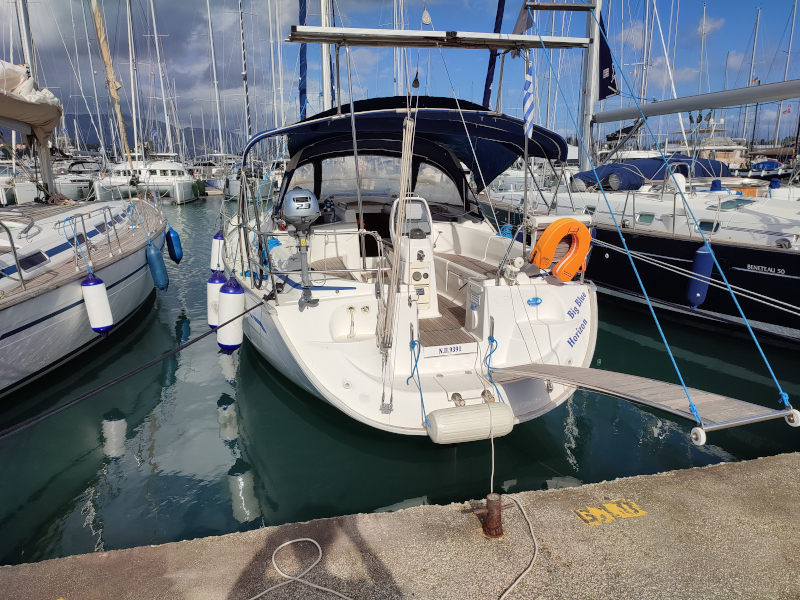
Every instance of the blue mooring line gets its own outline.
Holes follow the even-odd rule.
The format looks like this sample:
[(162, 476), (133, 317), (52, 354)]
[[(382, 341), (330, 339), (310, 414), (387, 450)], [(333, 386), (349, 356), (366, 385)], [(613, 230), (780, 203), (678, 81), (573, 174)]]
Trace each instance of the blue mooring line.
[[(656, 142), (660, 156), (664, 160), (666, 167), (683, 199), (685, 207), (689, 212), (701, 236), (713, 259), (718, 271), (738, 310), (779, 392), (779, 400), (789, 409), (788, 394), (784, 392), (764, 352), (753, 331), (751, 326), (723, 271), (711, 246), (703, 232), (700, 228), (697, 220), (687, 201), (684, 193), (677, 184), (674, 173), (660, 147)], [(609, 52), (625, 83), (631, 93), (632, 89), (628, 81), (610, 49), (609, 44)], [(652, 138), (657, 142), (656, 138), (647, 120), (644, 116), (640, 104), (636, 101), (636, 105)], [(606, 34), (600, 26), (594, 11), (589, 11), (597, 24), (599, 32), (608, 45), (608, 40)]]
[[(689, 403), (689, 408), (699, 425), (702, 425), (702, 421), (691, 398), (681, 373), (656, 314), (648, 294), (642, 281), (610, 205), (604, 190), (600, 184), (600, 190), (606, 203), (613, 222), (647, 303), (660, 335)], [(583, 150), (589, 160), (597, 182), (600, 179), (585, 142), (579, 129), (572, 110), (566, 100), (566, 96), (563, 92), (560, 81), (547, 53), (543, 53), (548, 62), (550, 70), (556, 81), (558, 91), (564, 100), (565, 104), (578, 136)], [(544, 49), (544, 42), (534, 20), (533, 27)], [(533, 20), (532, 10), (528, 7), (529, 14)]]

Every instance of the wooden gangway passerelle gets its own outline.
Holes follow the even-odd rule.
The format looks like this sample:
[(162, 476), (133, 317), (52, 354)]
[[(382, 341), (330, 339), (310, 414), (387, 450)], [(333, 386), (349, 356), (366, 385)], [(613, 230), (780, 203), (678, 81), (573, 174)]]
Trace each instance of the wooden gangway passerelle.
[[(664, 411), (691, 421), (697, 421), (689, 409), (689, 402), (682, 386), (636, 376), (591, 368), (570, 366), (534, 364), (520, 366), (490, 369), (496, 383), (507, 382), (523, 378), (536, 378), (572, 387), (586, 389)], [(797, 426), (794, 420), (796, 416), (792, 408), (772, 409), (756, 404), (691, 388), (687, 388), (692, 401), (700, 414), (702, 421), (699, 425), (705, 432), (785, 417), (790, 425)]]

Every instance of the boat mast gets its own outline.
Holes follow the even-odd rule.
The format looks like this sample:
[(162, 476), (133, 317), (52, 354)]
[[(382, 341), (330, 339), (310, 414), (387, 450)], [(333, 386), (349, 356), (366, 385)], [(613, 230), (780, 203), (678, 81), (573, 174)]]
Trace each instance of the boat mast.
[[(38, 69), (31, 34), (27, 0), (17, 0), (16, 6), (24, 60), (28, 71), (33, 81), (34, 87), (37, 91), (39, 89), (38, 80)], [(50, 161), (50, 156), (49, 149), (46, 144), (40, 144), (37, 150), (40, 159), (42, 178), (48, 193), (55, 193), (55, 188)]]
[(130, 0), (126, 0), (128, 37), (130, 83), (130, 91), (132, 115), (132, 120), (134, 140), (134, 152), (136, 152), (139, 146), (139, 128), (137, 120), (137, 104), (136, 99), (138, 95), (138, 88), (135, 75), (136, 69), (135, 47), (133, 35), (132, 9)]
[(30, 24), (27, 6), (27, 0), (17, 0), (17, 11), (23, 56), (26, 66), (35, 86), (38, 90), (38, 79), (37, 66), (33, 49), (33, 43), (30, 34)]
[(91, 79), (92, 80), (95, 106), (99, 127), (97, 128), (101, 147), (101, 151), (105, 156), (105, 145), (100, 111), (96, 83), (94, 75), (93, 63), (91, 47), (90, 43), (84, 2), (82, 3), (83, 19), (90, 65)]
[(97, 0), (89, 0), (94, 19), (94, 22), (99, 45), (106, 69), (107, 81), (108, 89), (113, 101), (117, 117), (121, 141), (129, 163), (132, 173), (135, 174), (128, 142), (124, 119), (122, 114), (118, 90), (121, 86), (117, 81), (113, 66), (109, 47), (103, 24), (102, 16), (100, 10)]
[[(787, 80), (793, 41), (793, 36), (795, 24), (795, 20), (797, 9), (797, 0), (795, 0), (792, 13), (792, 20), (786, 61), (783, 81)], [(774, 145), (777, 146), (779, 142), (779, 130), (782, 116), (783, 106), (783, 101), (781, 101), (778, 111), (777, 118), (774, 140)]]
[(271, 84), (273, 101), (272, 105), (273, 121), (273, 127), (278, 127), (277, 108), (277, 95), (276, 80), (275, 57), (275, 51), (273, 31), (272, 6), (272, 0), (267, 0), (268, 13), (270, 17), (268, 20), (269, 30), (270, 61), (271, 71)]
[(246, 122), (246, 130), (248, 140), (252, 135), (252, 129), (250, 107), (248, 89), (246, 53), (243, 19), (242, 0), (239, 0), (238, 4), (239, 12), (241, 47), (242, 67), (242, 71), (244, 98), (244, 103)]
[(220, 141), (220, 152), (225, 155), (225, 145), (223, 133), (223, 127), (221, 113), (221, 105), (216, 63), (212, 24), (210, 8), (210, 0), (206, 0), (207, 9), (209, 41), (211, 52), (211, 61), (213, 82), (215, 94), (215, 99), (218, 124), (218, 133)]
[[(753, 45), (751, 57), (751, 61), (748, 81), (747, 88), (752, 86), (754, 71), (754, 67), (758, 29), (761, 8), (759, 7), (757, 10), (756, 24), (755, 22)], [(746, 137), (746, 131), (749, 112), (749, 105), (746, 104), (744, 121), (742, 129), (743, 137)]]
[[(328, 110), (332, 108), (332, 96), (331, 91), (332, 87), (331, 78), (331, 51), (330, 44), (324, 43), (321, 46), (321, 61), (322, 83), (322, 102), (323, 100), (322, 110)], [(321, 27), (331, 27), (330, 0), (320, 0)]]
[[(153, 24), (153, 34), (156, 52), (156, 58), (158, 66), (159, 81), (160, 85), (165, 122), (168, 149), (170, 153), (174, 153), (174, 149), (170, 125), (170, 123), (164, 86), (160, 49), (160, 42), (158, 34), (154, 4), (154, 0), (150, 0), (150, 5)], [(93, 3), (97, 0), (91, 0)]]
[(208, 154), (208, 150), (206, 140), (206, 134), (204, 120), (204, 111), (201, 105), (201, 123), (203, 135), (203, 153), (204, 155)]
[[(9, 62), (14, 63), (13, 31), (13, 20), (9, 18)], [(11, 131), (12, 137), (12, 142), (11, 146), (12, 150), (12, 174), (16, 172), (16, 130), (12, 129)], [(63, 127), (64, 117), (62, 112), (62, 129), (66, 129)]]
[(193, 160), (197, 157), (196, 148), (195, 134), (193, 126), (192, 114), (190, 112), (190, 127), (192, 136), (193, 148), (193, 152), (192, 154)]
[(281, 12), (280, 1), (275, 1), (276, 13), (276, 26), (278, 51), (279, 89), (279, 106), (281, 118), (281, 126), (285, 126), (286, 122), (286, 113), (284, 107), (283, 76), (282, 34), (281, 23)]
[[(599, 81), (598, 65), (599, 59), (599, 37), (600, 33), (598, 25), (600, 19), (602, 7), (602, 0), (597, 0), (593, 10), (594, 17), (587, 13), (586, 38), (591, 40), (586, 49), (584, 56), (583, 81), (581, 101), (581, 135), (586, 145), (586, 151), (593, 154), (592, 131), (592, 122), (595, 101), (598, 97)], [(586, 152), (582, 152), (580, 158), (580, 170), (589, 170), (592, 162)]]
[(701, 44), (699, 70), (698, 94), (699, 96), (702, 92), (701, 88), (702, 86), (703, 56), (704, 56), (705, 40), (706, 30), (705, 32), (706, 14), (706, 5), (704, 1), (703, 8), (703, 14), (701, 28)]

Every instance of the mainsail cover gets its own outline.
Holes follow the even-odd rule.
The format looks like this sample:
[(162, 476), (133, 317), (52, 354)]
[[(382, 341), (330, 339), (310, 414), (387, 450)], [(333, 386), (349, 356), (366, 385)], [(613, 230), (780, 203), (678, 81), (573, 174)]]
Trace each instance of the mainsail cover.
[(29, 77), (25, 67), (16, 65), (0, 60), (0, 117), (19, 121), (30, 126), (41, 145), (46, 145), (52, 132), (59, 123), (62, 115), (62, 108), (58, 99), (47, 89), (37, 90), (34, 85), (33, 79)]

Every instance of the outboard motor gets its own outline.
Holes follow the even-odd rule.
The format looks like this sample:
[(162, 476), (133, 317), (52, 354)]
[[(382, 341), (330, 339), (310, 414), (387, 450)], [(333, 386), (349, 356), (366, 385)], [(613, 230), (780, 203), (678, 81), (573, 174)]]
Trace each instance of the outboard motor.
[(303, 294), (298, 306), (302, 312), (306, 306), (316, 306), (320, 300), (312, 299), (310, 290), (311, 282), (309, 273), (308, 252), (308, 234), (312, 225), (321, 215), (317, 199), (313, 193), (307, 189), (295, 188), (285, 194), (283, 205), (283, 218), (285, 222), (295, 227), (296, 231), (295, 235), (300, 243), (300, 253)]

